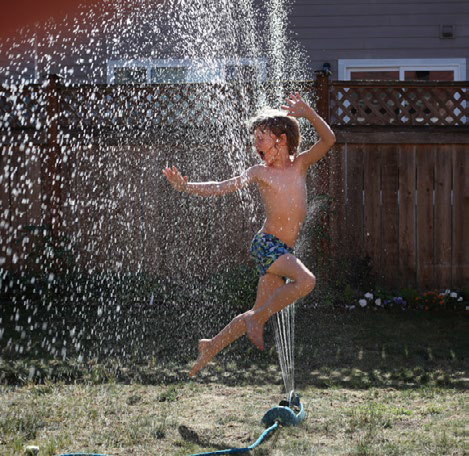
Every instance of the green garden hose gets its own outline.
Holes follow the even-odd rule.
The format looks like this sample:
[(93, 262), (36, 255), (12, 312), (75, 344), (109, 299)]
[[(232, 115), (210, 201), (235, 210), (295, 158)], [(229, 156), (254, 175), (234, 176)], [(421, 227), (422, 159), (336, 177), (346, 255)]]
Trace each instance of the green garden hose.
[(280, 425), (276, 421), (273, 425), (266, 429), (256, 441), (255, 443), (248, 447), (244, 448), (235, 448), (210, 452), (206, 452), (189, 455), (192, 456), (203, 456), (216, 455), (225, 454), (242, 453), (246, 453), (250, 451), (262, 443), (270, 433), (271, 433)]

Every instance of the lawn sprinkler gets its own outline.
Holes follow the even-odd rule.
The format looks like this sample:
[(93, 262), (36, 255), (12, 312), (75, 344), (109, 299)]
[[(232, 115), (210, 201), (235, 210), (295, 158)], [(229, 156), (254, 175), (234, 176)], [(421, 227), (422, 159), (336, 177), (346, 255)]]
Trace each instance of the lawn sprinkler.
[(283, 426), (297, 426), (304, 420), (305, 416), (304, 408), (300, 401), (300, 395), (291, 391), (287, 398), (281, 401), (278, 406), (273, 407), (265, 413), (262, 419), (262, 423), (267, 427), (271, 426), (276, 422)]
[(247, 453), (249, 452), (265, 441), (268, 436), (281, 426), (297, 426), (305, 419), (305, 413), (302, 403), (301, 405), (299, 394), (295, 394), (292, 390), (285, 400), (282, 400), (278, 406), (273, 407), (267, 411), (262, 419), (262, 423), (266, 426), (266, 430), (261, 435), (254, 444), (245, 448), (235, 448), (210, 452), (198, 453), (190, 456), (213, 456), (222, 454), (241, 453)]

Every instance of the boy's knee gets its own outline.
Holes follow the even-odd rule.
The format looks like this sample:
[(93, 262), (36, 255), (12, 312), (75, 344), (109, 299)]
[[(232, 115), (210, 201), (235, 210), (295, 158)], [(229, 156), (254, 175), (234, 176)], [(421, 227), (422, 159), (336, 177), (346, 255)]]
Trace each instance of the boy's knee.
[(306, 274), (305, 274), (301, 281), (302, 285), (302, 289), (304, 293), (305, 296), (314, 290), (316, 283), (316, 277), (310, 272)]

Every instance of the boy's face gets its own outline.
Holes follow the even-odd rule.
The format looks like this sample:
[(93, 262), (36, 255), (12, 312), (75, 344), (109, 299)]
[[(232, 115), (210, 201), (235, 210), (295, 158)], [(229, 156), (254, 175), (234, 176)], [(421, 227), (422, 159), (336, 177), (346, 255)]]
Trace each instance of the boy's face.
[(262, 130), (259, 128), (257, 128), (254, 133), (254, 146), (261, 159), (267, 163), (265, 164), (269, 164), (278, 152), (275, 147), (277, 139), (275, 135), (269, 130)]

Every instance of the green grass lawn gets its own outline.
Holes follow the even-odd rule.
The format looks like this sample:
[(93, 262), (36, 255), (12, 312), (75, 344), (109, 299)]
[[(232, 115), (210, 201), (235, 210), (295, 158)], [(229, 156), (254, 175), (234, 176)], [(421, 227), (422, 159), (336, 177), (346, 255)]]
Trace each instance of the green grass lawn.
[[(259, 421), (265, 412), (278, 401), (281, 391), (279, 385), (226, 386), (216, 382), (203, 384), (193, 381), (164, 386), (108, 384), (100, 385), (66, 385), (62, 384), (28, 385), (19, 388), (7, 387), (2, 389), (0, 428), (2, 454), (23, 454), (24, 445), (31, 444), (39, 446), (41, 455), (52, 455), (61, 452), (87, 451), (118, 455), (185, 455), (197, 452), (250, 446), (264, 430)], [(272, 437), (252, 453), (259, 455), (309, 455), (313, 454), (336, 455), (464, 455), (468, 448), (464, 446), (467, 438), (467, 414), (464, 410), (464, 393), (460, 390), (430, 386), (409, 389), (381, 388), (355, 389), (334, 387), (326, 388), (305, 386), (299, 390), (308, 415), (300, 427), (278, 429)]]
[[(38, 445), (42, 455), (83, 451), (119, 455), (186, 455), (197, 452), (250, 446), (264, 430), (260, 422), (264, 413), (282, 399), (283, 389), (270, 326), (266, 331), (266, 352), (256, 352), (245, 339), (237, 341), (213, 362), (193, 381), (186, 376), (194, 357), (197, 337), (214, 333), (227, 321), (227, 315), (219, 314), (219, 321), (203, 321), (199, 327), (200, 315), (182, 317), (178, 320), (166, 319), (163, 324), (149, 311), (142, 311), (133, 316), (121, 314), (126, 333), (111, 325), (106, 328), (95, 319), (102, 332), (85, 331), (79, 338), (73, 314), (67, 321), (61, 313), (43, 331), (39, 312), (33, 321), (23, 314), (10, 322), (5, 311), (2, 317), (3, 347), (0, 363), (0, 454), (23, 454), (25, 445)], [(297, 310), (295, 371), (297, 388), (307, 412), (307, 418), (300, 427), (282, 428), (251, 454), (258, 455), (467, 455), (467, 398), (468, 316), (418, 312), (352, 311), (348, 313), (314, 309), (302, 303)]]

